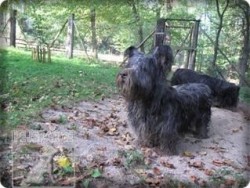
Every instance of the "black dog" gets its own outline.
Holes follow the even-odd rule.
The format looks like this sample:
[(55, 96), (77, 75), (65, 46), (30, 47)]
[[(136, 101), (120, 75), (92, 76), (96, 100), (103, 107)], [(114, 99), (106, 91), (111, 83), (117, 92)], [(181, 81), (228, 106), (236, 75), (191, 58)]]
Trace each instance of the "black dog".
[(196, 135), (201, 138), (207, 138), (208, 127), (211, 114), (211, 99), (210, 101), (211, 90), (204, 84), (190, 84), (174, 87), (169, 86), (166, 82), (165, 66), (171, 58), (166, 55), (165, 65), (163, 66), (159, 53), (159, 47), (157, 47), (152, 55), (146, 55), (137, 51), (137, 49), (133, 47), (129, 47), (125, 52), (125, 54), (128, 58), (128, 62), (122, 71), (117, 76), (116, 80), (117, 86), (120, 92), (124, 97), (127, 102), (128, 108), (128, 118), (132, 127), (138, 136), (138, 140), (144, 145), (151, 147), (159, 146), (163, 150), (171, 154), (176, 154), (176, 145), (179, 138), (180, 134), (195, 129)]
[(223, 80), (209, 76), (204, 74), (200, 74), (192, 70), (186, 69), (177, 69), (173, 76), (171, 80), (171, 85), (185, 84), (188, 83), (201, 83), (205, 84), (209, 86), (212, 92), (213, 100), (213, 105), (218, 107), (227, 108), (236, 107), (238, 103), (238, 99), (240, 87), (235, 85), (235, 84), (227, 82)]

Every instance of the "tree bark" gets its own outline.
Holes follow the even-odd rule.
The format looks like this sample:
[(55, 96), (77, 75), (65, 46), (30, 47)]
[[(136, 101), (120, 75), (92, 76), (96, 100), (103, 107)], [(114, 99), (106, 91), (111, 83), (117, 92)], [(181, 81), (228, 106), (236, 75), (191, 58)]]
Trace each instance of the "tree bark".
[(94, 57), (97, 58), (98, 58), (98, 49), (97, 42), (96, 27), (96, 13), (95, 8), (91, 8), (90, 13), (91, 28), (92, 36), (92, 52), (94, 53)]
[(229, 0), (226, 0), (226, 4), (223, 10), (222, 11), (221, 13), (219, 5), (219, 0), (216, 0), (216, 5), (217, 11), (219, 18), (219, 23), (217, 32), (216, 37), (215, 43), (214, 46), (214, 53), (212, 62), (212, 66), (215, 67), (217, 59), (218, 54), (219, 42), (220, 35), (223, 25), (223, 21), (224, 15), (227, 9), (229, 4)]
[(164, 44), (164, 42), (166, 35), (165, 31), (166, 29), (166, 20), (162, 18), (158, 19), (157, 22), (155, 36), (154, 43), (154, 47)]
[(194, 26), (193, 31), (191, 35), (191, 51), (190, 49), (189, 54), (188, 58), (189, 56), (188, 62), (189, 60), (188, 68), (192, 70), (196, 69), (195, 68), (196, 58), (197, 46), (198, 40), (199, 30), (199, 26), (200, 20), (196, 20)]
[(10, 14), (10, 46), (12, 46), (16, 47), (16, 20), (17, 10), (12, 10)]
[(68, 21), (68, 32), (67, 36), (66, 49), (66, 54), (68, 58), (73, 58), (73, 54), (74, 38), (74, 14), (72, 14)]
[(250, 49), (250, 8), (248, 3), (246, 2), (242, 2), (239, 6), (242, 10), (244, 14), (245, 25), (244, 23), (242, 28), (243, 38), (243, 45), (240, 56), (239, 61), (240, 83), (239, 81), (240, 86), (245, 86), (247, 85), (246, 80), (245, 74), (246, 74), (248, 66), (249, 55)]
[(143, 30), (143, 24), (141, 19), (140, 16), (138, 9), (136, 6), (136, 4), (135, 0), (131, 0), (132, 6), (132, 11), (135, 19), (137, 23), (138, 28), (137, 33), (138, 31), (138, 36), (139, 44), (142, 44), (140, 47), (140, 49), (143, 53), (145, 51), (144, 47), (144, 43), (143, 45), (142, 43), (144, 35)]

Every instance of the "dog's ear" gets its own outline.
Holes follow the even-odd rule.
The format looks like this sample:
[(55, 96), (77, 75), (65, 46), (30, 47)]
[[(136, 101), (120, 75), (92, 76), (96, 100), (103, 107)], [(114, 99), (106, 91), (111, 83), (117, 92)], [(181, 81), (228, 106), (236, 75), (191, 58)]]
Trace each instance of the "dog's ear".
[(174, 57), (173, 58), (173, 53), (171, 47), (168, 45), (159, 45), (161, 46), (156, 46), (154, 50), (153, 49), (153, 54), (154, 58), (156, 58), (158, 65), (162, 67), (161, 68), (165, 71), (170, 72), (171, 70), (172, 65)]
[(128, 47), (124, 52), (124, 58), (129, 58), (138, 53), (138, 49), (136, 47), (132, 46)]

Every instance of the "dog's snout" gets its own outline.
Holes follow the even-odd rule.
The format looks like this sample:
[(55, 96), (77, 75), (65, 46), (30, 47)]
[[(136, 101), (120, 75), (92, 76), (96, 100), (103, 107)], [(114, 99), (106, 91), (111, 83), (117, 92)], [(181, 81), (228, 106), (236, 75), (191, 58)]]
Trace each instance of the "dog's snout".
[(118, 74), (123, 78), (124, 78), (129, 74), (126, 72), (122, 72)]

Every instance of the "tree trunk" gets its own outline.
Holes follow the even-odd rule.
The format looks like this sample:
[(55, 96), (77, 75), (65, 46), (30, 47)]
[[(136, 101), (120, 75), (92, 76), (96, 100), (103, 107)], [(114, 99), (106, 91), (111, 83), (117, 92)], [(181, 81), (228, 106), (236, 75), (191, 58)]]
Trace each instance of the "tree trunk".
[(97, 43), (96, 28), (96, 15), (95, 8), (91, 8), (90, 15), (91, 26), (92, 38), (92, 52), (94, 53), (94, 57), (97, 58), (98, 58), (98, 50)]
[(189, 60), (188, 60), (189, 62), (188, 67), (189, 69), (194, 70), (195, 68), (196, 58), (197, 46), (198, 40), (199, 30), (199, 26), (200, 20), (196, 20), (194, 24), (194, 27), (191, 34), (191, 50), (189, 52)]
[(139, 43), (140, 44), (142, 44), (140, 47), (140, 49), (143, 53), (145, 51), (144, 47), (144, 43), (143, 45), (142, 43), (144, 37), (143, 28), (143, 24), (138, 11), (138, 8), (136, 8), (136, 4), (135, 0), (130, 1), (132, 2), (132, 9), (134, 17), (137, 23), (138, 28), (137, 32), (138, 32), (139, 39), (138, 37)]
[(160, 45), (164, 44), (164, 42), (166, 35), (165, 31), (166, 29), (166, 20), (162, 18), (161, 18), (157, 20), (156, 30), (155, 34), (154, 45), (155, 47)]
[(218, 30), (217, 31), (216, 38), (214, 46), (214, 54), (212, 62), (213, 69), (216, 65), (217, 58), (218, 54), (219, 42), (220, 35), (223, 25), (223, 21), (224, 15), (227, 9), (229, 4), (229, 0), (226, 0), (226, 4), (221, 14), (221, 11), (220, 13), (219, 0), (216, 0), (216, 5), (217, 11), (219, 18)]
[(66, 49), (66, 54), (68, 58), (73, 58), (73, 54), (74, 38), (74, 14), (72, 14), (68, 21), (68, 32), (67, 36)]
[(244, 86), (247, 85), (245, 75), (247, 71), (249, 57), (250, 47), (250, 8), (248, 3), (246, 2), (242, 2), (239, 6), (243, 11), (245, 19), (245, 26), (243, 23), (243, 26), (242, 31), (244, 40), (243, 41), (243, 45), (240, 56), (239, 61), (240, 82), (240, 86)]
[(16, 47), (16, 20), (17, 10), (12, 10), (10, 14), (10, 46), (12, 46)]

